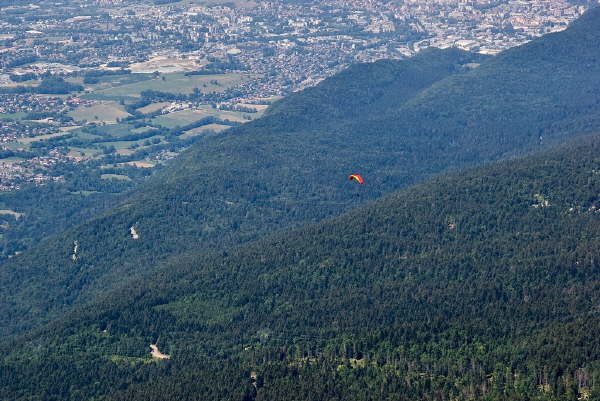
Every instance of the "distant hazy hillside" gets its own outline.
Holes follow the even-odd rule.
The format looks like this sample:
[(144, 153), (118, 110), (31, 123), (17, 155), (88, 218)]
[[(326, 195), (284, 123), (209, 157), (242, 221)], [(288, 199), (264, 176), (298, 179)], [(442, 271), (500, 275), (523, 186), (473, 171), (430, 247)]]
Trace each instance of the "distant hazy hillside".
[[(252, 243), (214, 257), (195, 252), (172, 260), (149, 282), (109, 296), (96, 305), (10, 348), (0, 367), (1, 398), (13, 400), (40, 398), (52, 400), (108, 399), (113, 400), (441, 400), (445, 399), (510, 400), (591, 400), (600, 398), (600, 321), (596, 313), (600, 296), (600, 136), (571, 147), (523, 160), (505, 162), (460, 175), (444, 176), (411, 188), (327, 222)], [(151, 361), (149, 344), (155, 344), (172, 359)]]
[[(544, 144), (561, 141), (578, 134), (600, 128), (600, 91), (596, 90), (600, 81), (599, 10), (593, 10), (566, 32), (550, 35), (487, 61), (455, 50), (426, 52), (411, 60), (356, 66), (310, 90), (296, 94), (278, 104), (264, 118), (209, 139), (190, 150), (160, 176), (148, 182), (120, 206), (11, 260), (0, 268), (0, 317), (4, 322), (0, 334), (8, 334), (37, 325), (74, 304), (83, 303), (133, 277), (153, 271), (156, 262), (187, 250), (226, 247), (289, 227), (343, 213), (352, 206), (440, 172), (540, 148)], [(363, 186), (347, 181), (348, 173), (362, 173), (367, 181)]]

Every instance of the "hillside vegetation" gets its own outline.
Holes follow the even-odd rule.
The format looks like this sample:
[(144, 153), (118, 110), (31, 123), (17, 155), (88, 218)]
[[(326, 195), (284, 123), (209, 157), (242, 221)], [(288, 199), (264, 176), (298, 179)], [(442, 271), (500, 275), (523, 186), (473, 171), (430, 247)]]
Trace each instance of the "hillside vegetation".
[[(165, 263), (152, 280), (115, 294), (10, 347), (0, 366), (0, 385), (3, 399), (110, 400), (386, 400), (574, 400), (600, 398), (600, 354), (598, 309), (600, 281), (600, 137), (591, 138), (570, 147), (522, 160), (504, 162), (459, 175), (446, 175), (407, 189), (329, 221), (274, 236), (217, 255), (196, 251)], [(155, 344), (172, 359), (152, 360), (149, 345)]]
[[(152, 272), (159, 261), (192, 249), (223, 249), (270, 233), (343, 213), (353, 206), (447, 170), (532, 151), (598, 128), (600, 91), (594, 90), (600, 81), (600, 52), (599, 9), (594, 9), (565, 32), (553, 34), (487, 60), (455, 50), (431, 50), (409, 60), (355, 66), (312, 89), (293, 95), (272, 107), (265, 117), (205, 140), (188, 151), (163, 172), (138, 188), (127, 200), (105, 214), (50, 239), (1, 266), (0, 277), (4, 285), (0, 297), (0, 317), (9, 324), (0, 327), (2, 336), (24, 331), (125, 282), (124, 277), (135, 279)], [(348, 174), (359, 172), (367, 179), (363, 187), (347, 181)], [(471, 71), (464, 66), (474, 61), (482, 64)], [(133, 226), (139, 238), (130, 234)], [(74, 259), (75, 241), (79, 246)]]

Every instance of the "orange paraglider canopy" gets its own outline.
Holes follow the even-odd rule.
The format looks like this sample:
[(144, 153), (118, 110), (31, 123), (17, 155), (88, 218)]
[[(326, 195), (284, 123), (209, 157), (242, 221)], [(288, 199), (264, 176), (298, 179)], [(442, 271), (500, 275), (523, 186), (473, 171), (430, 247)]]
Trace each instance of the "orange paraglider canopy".
[(364, 182), (364, 180), (362, 176), (358, 174), (353, 174), (348, 177), (349, 180), (354, 180), (358, 182), (359, 184), (363, 184)]

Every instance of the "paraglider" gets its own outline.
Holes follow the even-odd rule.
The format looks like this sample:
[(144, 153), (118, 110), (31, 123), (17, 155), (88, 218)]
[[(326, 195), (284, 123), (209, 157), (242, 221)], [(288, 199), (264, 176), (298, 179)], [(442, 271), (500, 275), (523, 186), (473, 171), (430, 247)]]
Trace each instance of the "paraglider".
[(357, 181), (359, 184), (363, 184), (364, 182), (364, 180), (362, 176), (358, 174), (353, 174), (349, 176), (348, 179), (352, 181), (353, 180)]

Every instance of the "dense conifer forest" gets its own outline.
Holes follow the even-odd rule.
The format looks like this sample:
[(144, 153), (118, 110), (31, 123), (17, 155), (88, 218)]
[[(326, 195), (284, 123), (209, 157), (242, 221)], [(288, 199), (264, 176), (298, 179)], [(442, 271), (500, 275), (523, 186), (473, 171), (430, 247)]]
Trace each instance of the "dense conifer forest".
[[(1, 400), (89, 400), (454, 400), (591, 400), (600, 398), (600, 343), (597, 335), (600, 273), (600, 137), (589, 137), (569, 146), (524, 159), (507, 161), (459, 174), (445, 175), (406, 189), (332, 219), (212, 254), (198, 249), (162, 263), (153, 279), (114, 293), (5, 347), (0, 369)], [(171, 359), (152, 359), (149, 344), (155, 344)]]

